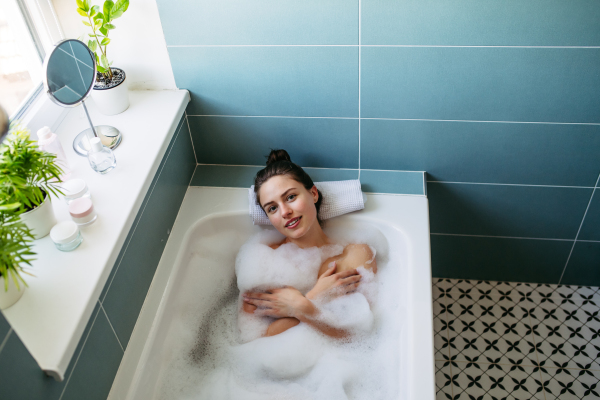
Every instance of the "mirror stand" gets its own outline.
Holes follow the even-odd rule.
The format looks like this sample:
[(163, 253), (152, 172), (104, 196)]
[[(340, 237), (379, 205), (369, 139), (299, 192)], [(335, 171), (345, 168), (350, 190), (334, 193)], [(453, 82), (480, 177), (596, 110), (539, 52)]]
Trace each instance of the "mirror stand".
[(122, 133), (116, 128), (111, 126), (105, 125), (94, 126), (89, 115), (87, 108), (84, 101), (81, 102), (85, 111), (86, 116), (90, 124), (90, 128), (85, 129), (76, 136), (73, 142), (73, 148), (76, 153), (82, 156), (87, 156), (87, 153), (91, 147), (88, 140), (94, 137), (99, 137), (103, 145), (112, 149), (118, 147), (122, 139)]

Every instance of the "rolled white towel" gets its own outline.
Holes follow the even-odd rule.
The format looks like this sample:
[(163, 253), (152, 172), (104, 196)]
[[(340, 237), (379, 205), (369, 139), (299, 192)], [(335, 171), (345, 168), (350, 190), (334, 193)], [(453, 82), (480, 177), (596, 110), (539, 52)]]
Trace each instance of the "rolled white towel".
[[(323, 195), (323, 200), (319, 212), (319, 218), (324, 220), (355, 211), (363, 209), (366, 201), (366, 197), (361, 190), (361, 185), (359, 180), (345, 180), (339, 181), (315, 182), (315, 185)], [(256, 203), (256, 197), (254, 191), (254, 184), (249, 188), (249, 212), (253, 220), (253, 225), (271, 225), (270, 221), (263, 210)]]

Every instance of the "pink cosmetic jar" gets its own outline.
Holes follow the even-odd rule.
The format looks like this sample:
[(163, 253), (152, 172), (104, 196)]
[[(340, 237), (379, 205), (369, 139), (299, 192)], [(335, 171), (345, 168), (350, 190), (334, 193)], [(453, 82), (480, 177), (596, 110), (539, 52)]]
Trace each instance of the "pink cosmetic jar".
[(69, 205), (69, 212), (73, 221), (79, 225), (87, 225), (92, 223), (96, 220), (97, 216), (90, 198), (79, 198), (72, 201)]

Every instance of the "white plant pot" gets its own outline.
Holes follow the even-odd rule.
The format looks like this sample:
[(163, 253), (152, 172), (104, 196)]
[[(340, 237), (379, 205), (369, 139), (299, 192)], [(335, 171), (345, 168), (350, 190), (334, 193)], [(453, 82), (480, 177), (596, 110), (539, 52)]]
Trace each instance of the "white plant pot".
[(5, 280), (4, 276), (0, 276), (0, 311), (8, 308), (17, 302), (22, 296), (26, 288), (26, 287), (21, 281), (19, 284), (20, 290), (17, 289), (11, 276), (8, 280), (8, 291), (5, 291)]
[(57, 222), (53, 210), (50, 197), (47, 193), (46, 197), (40, 205), (32, 210), (20, 215), (21, 220), (31, 229), (35, 239), (39, 239), (49, 234), (51, 229)]
[(114, 87), (106, 89), (98, 89), (94, 88), (92, 92), (92, 96), (98, 109), (102, 114), (109, 115), (115, 115), (123, 112), (128, 109), (129, 105), (128, 88), (128, 82), (125, 74), (125, 79), (118, 85)]

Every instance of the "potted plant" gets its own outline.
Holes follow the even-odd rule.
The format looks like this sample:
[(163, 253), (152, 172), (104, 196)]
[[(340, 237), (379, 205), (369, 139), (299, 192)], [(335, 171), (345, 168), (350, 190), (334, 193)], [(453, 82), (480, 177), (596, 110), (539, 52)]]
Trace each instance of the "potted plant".
[(1, 213), (16, 213), (32, 232), (36, 239), (46, 236), (56, 221), (51, 203), (50, 194), (57, 196), (58, 193), (62, 194), (58, 186), (61, 182), (62, 169), (55, 163), (56, 155), (39, 150), (36, 141), (31, 140), (28, 129), (16, 122), (12, 122), (7, 138), (0, 147), (0, 197)]
[(32, 243), (34, 237), (30, 229), (21, 221), (18, 213), (14, 213), (15, 205), (8, 205), (0, 206), (0, 310), (6, 309), (18, 301), (22, 296), (27, 285), (20, 273), (26, 273), (30, 275), (21, 265), (25, 264), (31, 265), (32, 257), (35, 253), (31, 251)]
[(100, 112), (107, 115), (114, 115), (125, 111), (129, 106), (128, 90), (125, 71), (119, 68), (112, 67), (107, 57), (107, 47), (111, 40), (109, 36), (110, 31), (115, 29), (114, 20), (122, 16), (129, 6), (129, 0), (119, 0), (115, 3), (111, 0), (105, 0), (101, 11), (98, 5), (91, 6), (90, 0), (77, 0), (77, 12), (84, 17), (83, 24), (91, 28), (92, 32), (89, 36), (88, 47), (95, 53), (97, 71), (96, 80), (92, 96)]

